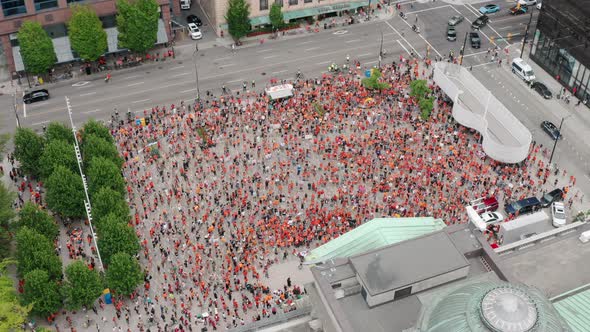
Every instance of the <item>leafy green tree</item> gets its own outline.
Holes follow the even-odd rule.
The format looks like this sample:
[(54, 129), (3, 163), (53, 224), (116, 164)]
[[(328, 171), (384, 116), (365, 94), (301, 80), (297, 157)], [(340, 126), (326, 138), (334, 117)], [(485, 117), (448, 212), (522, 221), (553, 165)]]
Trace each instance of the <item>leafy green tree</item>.
[(382, 75), (379, 69), (373, 68), (371, 71), (371, 76), (367, 78), (365, 78), (361, 80), (361, 84), (366, 88), (370, 90), (381, 90), (389, 88), (390, 86), (389, 84), (385, 82), (381, 82), (380, 79)]
[(0, 259), (4, 258), (9, 256), (10, 250), (10, 224), (15, 215), (12, 207), (12, 203), (15, 198), (15, 194), (9, 190), (7, 188), (3, 182), (0, 182)]
[(54, 280), (50, 280), (48, 273), (45, 270), (35, 269), (25, 275), (25, 281), (23, 297), (23, 302), (26, 304), (33, 304), (32, 312), (39, 315), (46, 317), (59, 310), (62, 304), (62, 299), (58, 283)]
[(426, 80), (415, 80), (410, 83), (410, 87), (411, 91), (410, 94), (412, 97), (419, 98), (419, 99), (424, 97), (432, 92), (430, 88), (429, 89), (428, 84)]
[(67, 24), (68, 28), (68, 34), (71, 44), (72, 49), (76, 51), (82, 60), (96, 61), (100, 56), (104, 54), (107, 49), (107, 35), (103, 28), (102, 23), (94, 10), (88, 5), (75, 5), (71, 6), (72, 11), (72, 15)]
[(250, 7), (249, 3), (245, 0), (229, 0), (228, 7), (225, 18), (227, 22), (228, 26), (228, 31), (232, 38), (237, 42), (246, 35), (251, 29), (250, 18), (249, 20), (250, 12)]
[(120, 168), (110, 160), (102, 157), (94, 157), (91, 161), (86, 173), (88, 181), (89, 192), (91, 196), (98, 192), (99, 189), (103, 187), (110, 188), (124, 195), (126, 186)]
[(51, 279), (60, 279), (62, 275), (62, 262), (56, 254), (52, 242), (44, 236), (33, 230), (23, 226), (16, 234), (16, 243), (17, 249), (16, 253), (18, 272), (22, 277), (31, 271), (37, 269), (45, 270)]
[(18, 39), (20, 47), (20, 52), (26, 71), (35, 74), (43, 74), (53, 67), (57, 60), (57, 58), (51, 38), (49, 36), (40, 23), (35, 21), (24, 21), (18, 32)]
[(84, 203), (85, 198), (84, 189), (81, 177), (63, 166), (57, 166), (46, 182), (46, 199), (48, 207), (53, 211), (64, 217), (70, 217), (74, 218), (84, 216), (85, 212)]
[(114, 144), (114, 140), (110, 132), (110, 130), (101, 123), (93, 119), (87, 121), (82, 130), (82, 145), (86, 139), (87, 135), (95, 135), (106, 140), (106, 141)]
[(421, 98), (419, 101), (419, 106), (421, 110), (421, 116), (422, 120), (428, 120), (430, 116), (434, 106), (434, 97), (430, 96), (432, 97), (425, 98)]
[(45, 142), (43, 138), (35, 133), (34, 131), (28, 128), (17, 128), (14, 141), (15, 144), (14, 153), (15, 158), (19, 161), (21, 169), (27, 174), (36, 177), (39, 173), (39, 159), (43, 151)]
[(73, 172), (79, 172), (74, 146), (66, 141), (62, 140), (53, 140), (46, 144), (43, 152), (40, 158), (38, 167), (41, 178), (46, 179), (51, 175), (57, 166), (63, 166)]
[(128, 223), (130, 214), (129, 207), (122, 194), (110, 188), (102, 187), (92, 196), (92, 214), (95, 220), (99, 223), (105, 217), (110, 214), (112, 214), (122, 221), (122, 223)]
[(100, 137), (93, 134), (85, 135), (85, 137), (82, 148), (84, 162), (87, 166), (91, 160), (95, 157), (103, 157), (114, 162), (119, 168), (122, 166), (123, 162), (122, 158), (120, 158), (116, 146), (112, 143)]
[(106, 278), (107, 284), (110, 289), (114, 289), (116, 293), (124, 295), (130, 295), (135, 290), (137, 286), (141, 284), (144, 276), (138, 261), (125, 252), (120, 252), (112, 255), (106, 274)]
[(25, 323), (28, 315), (32, 308), (32, 305), (22, 306), (19, 300), (13, 283), (13, 279), (6, 275), (6, 269), (8, 265), (16, 263), (16, 260), (10, 260), (4, 259), (0, 264), (0, 331), (20, 331), (23, 323)]
[(271, 6), (269, 14), (269, 19), (273, 29), (279, 29), (283, 27), (285, 23), (284, 22), (284, 18), (282, 13), (282, 9), (280, 5), (274, 2)]
[(72, 130), (60, 122), (53, 121), (48, 124), (45, 133), (45, 140), (49, 143), (55, 140), (62, 140), (74, 145), (74, 138)]
[(114, 254), (123, 252), (133, 256), (139, 252), (140, 247), (138, 238), (133, 228), (126, 224), (121, 222), (121, 219), (113, 215), (108, 215), (101, 220), (98, 230), (99, 239), (98, 240), (98, 247), (99, 247), (102, 259), (105, 265), (109, 265), (110, 261)]
[(53, 217), (32, 202), (27, 202), (19, 212), (19, 216), (18, 227), (27, 227), (46, 237), (48, 240), (52, 241), (59, 235), (59, 229)]
[(157, 35), (159, 14), (158, 10), (159, 6), (155, 0), (137, 0), (130, 2), (127, 0), (117, 0), (117, 7), (118, 13), (116, 18), (119, 35), (118, 39), (120, 48), (127, 48), (135, 52), (143, 53), (154, 47), (157, 40)]
[(66, 280), (63, 286), (63, 291), (65, 298), (66, 307), (71, 310), (76, 310), (82, 307), (82, 306), (91, 307), (92, 305), (101, 294), (103, 289), (102, 281), (96, 270), (91, 270), (86, 264), (79, 260), (77, 260), (66, 267)]

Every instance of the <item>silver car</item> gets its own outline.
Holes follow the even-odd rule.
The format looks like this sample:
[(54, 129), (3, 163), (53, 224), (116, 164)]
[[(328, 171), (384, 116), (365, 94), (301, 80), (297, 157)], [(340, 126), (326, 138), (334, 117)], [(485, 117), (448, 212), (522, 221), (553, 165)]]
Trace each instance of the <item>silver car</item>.
[(455, 26), (462, 22), (464, 19), (464, 17), (460, 15), (457, 15), (453, 16), (449, 19), (448, 24), (450, 26)]

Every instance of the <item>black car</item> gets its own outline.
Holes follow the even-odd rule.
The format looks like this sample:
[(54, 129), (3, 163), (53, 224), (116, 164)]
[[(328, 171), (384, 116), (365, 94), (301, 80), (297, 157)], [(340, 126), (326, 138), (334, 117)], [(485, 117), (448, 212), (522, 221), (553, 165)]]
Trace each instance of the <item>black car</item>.
[(479, 34), (476, 32), (470, 32), (469, 34), (471, 46), (472, 48), (479, 49), (481, 45), (481, 40)]
[(479, 17), (472, 23), (472, 28), (476, 29), (480, 29), (480, 28), (485, 26), (489, 21), (489, 17), (487, 15), (483, 15)]
[(536, 211), (541, 205), (541, 202), (535, 197), (530, 197), (517, 201), (505, 206), (505, 210), (508, 215), (517, 213), (522, 214)]
[(542, 129), (554, 140), (561, 138), (560, 132), (559, 130), (552, 122), (548, 121), (543, 121), (541, 124)]
[(29, 104), (33, 102), (42, 101), (49, 99), (50, 96), (48, 91), (45, 89), (41, 89), (39, 90), (31, 91), (23, 96), (23, 100), (25, 104)]
[(200, 18), (199, 18), (195, 15), (188, 15), (186, 19), (187, 19), (187, 23), (193, 23), (197, 25), (198, 26), (202, 26), (202, 22)]
[(547, 207), (551, 205), (553, 202), (560, 201), (563, 199), (563, 193), (562, 189), (557, 188), (543, 195), (541, 199), (541, 204), (543, 207)]
[(540, 82), (534, 82), (531, 86), (534, 90), (540, 94), (543, 98), (547, 99), (551, 99), (552, 97), (552, 93), (547, 87), (547, 86)]

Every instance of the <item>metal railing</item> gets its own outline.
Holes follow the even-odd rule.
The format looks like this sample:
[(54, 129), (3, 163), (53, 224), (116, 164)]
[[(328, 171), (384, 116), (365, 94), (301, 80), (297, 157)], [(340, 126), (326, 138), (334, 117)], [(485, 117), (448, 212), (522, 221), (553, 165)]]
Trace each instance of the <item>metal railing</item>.
[(268, 328), (274, 325), (280, 324), (303, 316), (310, 315), (312, 308), (311, 304), (307, 304), (302, 306), (298, 305), (298, 308), (292, 311), (287, 312), (279, 311), (274, 315), (270, 317), (261, 319), (260, 321), (256, 321), (248, 324), (243, 325), (233, 329), (227, 330), (230, 332), (238, 332), (257, 331), (261, 329)]

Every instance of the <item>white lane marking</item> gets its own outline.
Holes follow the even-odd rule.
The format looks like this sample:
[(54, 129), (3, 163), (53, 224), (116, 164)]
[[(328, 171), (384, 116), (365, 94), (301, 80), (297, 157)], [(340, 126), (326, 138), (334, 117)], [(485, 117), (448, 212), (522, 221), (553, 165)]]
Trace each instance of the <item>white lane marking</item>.
[[(23, 99), (23, 114), (25, 119), (27, 117), (26, 108), (26, 102), (25, 104)], [(23, 93), (22, 97), (24, 98), (25, 92), (24, 94), (24, 90)]]
[(297, 44), (295, 45), (298, 46), (299, 46), (311, 43), (315, 42), (311, 40), (309, 41), (304, 42)]
[[(411, 43), (409, 43), (405, 37), (399, 33), (399, 31), (392, 26), (389, 22), (385, 21), (385, 22), (393, 31), (397, 33), (399, 37), (407, 43), (420, 58), (422, 58), (422, 57), (419, 52), (418, 53), (414, 47), (413, 47)], [(402, 46), (403, 48), (403, 45)]]
[(242, 82), (245, 80), (241, 79), (237, 79), (235, 80), (229, 81), (226, 83), (231, 83)]
[(194, 89), (191, 89), (180, 91), (180, 93), (186, 93), (196, 91), (196, 88), (192, 88)]
[(352, 43), (357, 42), (362, 40), (359, 39), (355, 39), (351, 40), (345, 41), (345, 43)]
[(445, 5), (441, 6), (435, 7), (419, 10), (413, 11), (410, 12), (407, 12), (406, 15), (418, 13), (427, 11), (434, 10), (451, 6), (452, 5)]
[(179, 65), (181, 66), (177, 66), (170, 68), (170, 70), (174, 70), (183, 68), (186, 66), (183, 65)]
[(396, 40), (401, 47), (410, 55), (412, 53), (400, 42), (399, 38), (398, 40)]
[(128, 80), (138, 77), (142, 76), (140, 75), (131, 75), (133, 76), (129, 76), (121, 78), (119, 79), (121, 80)]
[(278, 55), (273, 55), (269, 56), (263, 57), (263, 59), (268, 59), (276, 57), (278, 57)]
[(231, 63), (226, 65), (221, 65), (220, 68), (230, 67), (231, 66), (235, 66), (236, 64)]
[(481, 16), (481, 13), (474, 7), (469, 4), (464, 4), (465, 7), (473, 14), (477, 17)]
[(303, 51), (310, 51), (315, 50), (321, 48), (319, 47), (313, 47), (311, 48), (306, 49)]
[(370, 53), (362, 53), (364, 54), (359, 54), (358, 57), (368, 56), (372, 54)]
[(90, 82), (88, 81), (82, 81), (72, 84), (73, 87), (80, 87), (84, 86), (88, 84), (90, 84)]
[(271, 51), (274, 49), (270, 48), (272, 49), (265, 49), (256, 51), (256, 53), (262, 53)]
[(496, 29), (499, 30), (505, 30), (510, 29), (513, 27), (511, 26), (505, 26), (507, 27), (503, 27)]
[(364, 62), (364, 64), (367, 64), (378, 63), (378, 60), (376, 60), (372, 61)]
[(142, 82), (138, 82), (126, 85), (128, 86), (126, 87), (129, 87), (139, 85), (144, 84), (143, 80)]
[(88, 114), (95, 113), (101, 111), (101, 109), (94, 109), (94, 110), (82, 112), (80, 112), (84, 114)]
[[(422, 34), (418, 34), (418, 35), (425, 43), (431, 47), (429, 48), (433, 50), (440, 56), (438, 57), (442, 57), (442, 54), (435, 48), (432, 45), (429, 41), (422, 36)], [(402, 21), (409, 27), (412, 27), (412, 25), (405, 20)], [(412, 45), (412, 48), (416, 51), (414, 47)], [(405, 41), (409, 44), (410, 44), (407, 40)], [(418, 52), (415, 53), (419, 54)]]
[(474, 68), (476, 67), (479, 67), (488, 65), (493, 64), (497, 64), (497, 62), (493, 61), (495, 62), (488, 62), (476, 65), (470, 66)]
[(92, 95), (96, 94), (96, 92), (90, 92), (88, 93), (80, 94), (80, 97)]
[(464, 58), (472, 56), (474, 56), (482, 54), (487, 53), (487, 51), (482, 51), (480, 52), (472, 53), (464, 55)]
[(32, 126), (36, 126), (40, 125), (51, 122), (48, 120), (45, 121), (37, 122), (38, 123), (33, 123)]
[(172, 76), (170, 76), (174, 78), (175, 77), (179, 77), (192, 74), (191, 72), (184, 72), (186, 73), (177, 74)]
[(282, 70), (278, 71), (275, 71), (270, 74), (278, 74), (289, 71), (287, 70)]
[(143, 99), (141, 100), (134, 101), (131, 103), (138, 103), (152, 100), (150, 99)]
[(317, 63), (318, 65), (322, 65), (331, 63), (333, 61), (325, 61)]

